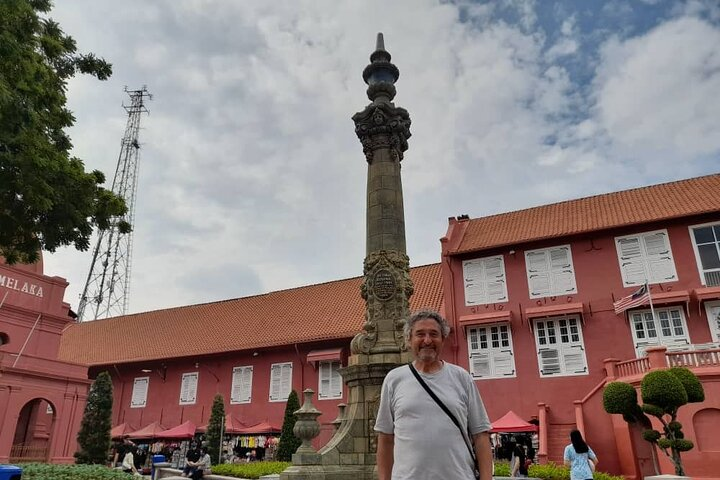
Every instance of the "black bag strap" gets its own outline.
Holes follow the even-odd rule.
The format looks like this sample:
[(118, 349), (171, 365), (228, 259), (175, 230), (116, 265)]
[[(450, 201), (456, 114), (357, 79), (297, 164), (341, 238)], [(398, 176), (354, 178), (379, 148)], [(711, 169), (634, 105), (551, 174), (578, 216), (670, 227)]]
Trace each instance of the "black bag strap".
[(419, 374), (411, 362), (408, 366), (415, 377), (420, 384), (456, 426), (460, 432), (466, 446), (472, 458), (475, 467), (477, 468), (477, 459), (474, 451), (469, 444), (468, 439), (465, 434), (462, 427), (457, 419), (441, 400), (437, 396), (429, 386), (425, 382)]

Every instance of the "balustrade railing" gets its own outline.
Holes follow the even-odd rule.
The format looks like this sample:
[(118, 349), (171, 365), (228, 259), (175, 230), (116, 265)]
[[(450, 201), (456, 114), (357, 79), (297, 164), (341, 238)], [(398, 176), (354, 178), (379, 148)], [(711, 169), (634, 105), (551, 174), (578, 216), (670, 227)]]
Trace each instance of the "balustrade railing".
[(45, 444), (40, 446), (34, 445), (15, 444), (11, 448), (9, 462), (12, 463), (41, 462), (46, 462), (48, 458), (48, 448)]
[(635, 359), (629, 360), (617, 363), (616, 367), (617, 377), (624, 377), (644, 374), (646, 372), (650, 370), (650, 363), (648, 357), (643, 357)]
[(667, 362), (670, 367), (695, 367), (720, 366), (720, 348), (714, 348), (714, 349), (687, 351), (683, 351), (667, 352), (666, 355)]

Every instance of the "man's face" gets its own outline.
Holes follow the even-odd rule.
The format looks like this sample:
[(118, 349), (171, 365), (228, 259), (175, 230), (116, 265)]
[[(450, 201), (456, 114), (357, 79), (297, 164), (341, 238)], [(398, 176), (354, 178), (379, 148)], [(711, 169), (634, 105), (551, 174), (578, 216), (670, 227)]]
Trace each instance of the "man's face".
[(438, 360), (441, 353), (444, 341), (439, 324), (433, 319), (420, 319), (413, 326), (410, 337), (410, 347), (416, 359), (422, 362), (433, 362)]

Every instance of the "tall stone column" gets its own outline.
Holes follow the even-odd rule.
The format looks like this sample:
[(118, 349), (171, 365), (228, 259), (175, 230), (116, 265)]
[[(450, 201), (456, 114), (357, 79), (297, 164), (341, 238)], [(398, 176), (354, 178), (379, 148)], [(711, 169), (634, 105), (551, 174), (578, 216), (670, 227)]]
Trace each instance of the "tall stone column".
[(400, 163), (408, 146), (410, 120), (408, 111), (391, 103), (397, 91), (394, 85), (399, 77), (399, 72), (384, 47), (383, 35), (378, 33), (376, 50), (370, 56), (371, 63), (363, 70), (363, 78), (368, 85), (367, 94), (371, 103), (352, 117), (368, 165), (367, 197), (366, 256), (364, 263), (364, 280), (360, 292), (366, 303), (365, 324), (351, 342), (351, 354), (347, 366), (341, 372), (349, 391), (344, 419), (333, 438), (320, 451), (320, 465), (294, 465), (280, 475), (283, 480), (307, 478), (334, 480), (371, 480), (377, 477), (375, 471), (377, 437), (373, 429), (378, 407), (382, 381), (391, 369), (410, 361), (411, 357), (406, 348), (402, 332), (405, 319), (409, 313), (409, 298), (413, 292), (406, 246)]

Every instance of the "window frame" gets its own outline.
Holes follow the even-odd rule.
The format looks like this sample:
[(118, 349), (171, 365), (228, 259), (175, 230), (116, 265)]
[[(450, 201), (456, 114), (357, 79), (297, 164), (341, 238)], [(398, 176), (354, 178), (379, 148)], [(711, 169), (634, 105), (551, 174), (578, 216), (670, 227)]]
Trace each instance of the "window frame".
[[(648, 284), (655, 284), (671, 282), (675, 282), (679, 280), (677, 269), (673, 253), (669, 234), (666, 228), (656, 230), (614, 237), (615, 248), (622, 281), (623, 287), (633, 287), (642, 286), (647, 279)], [(653, 259), (648, 255), (646, 244), (644, 239), (653, 235), (664, 235), (667, 252), (665, 252), (669, 257), (669, 261), (672, 267), (673, 276), (660, 279), (651, 277), (651, 273), (650, 263)], [(636, 238), (642, 251), (641, 259), (643, 263), (644, 278), (636, 281), (629, 281), (628, 274), (624, 266), (629, 265), (629, 262), (623, 262), (624, 257), (621, 248), (621, 241)]]
[[(144, 376), (142, 377), (135, 377), (133, 384), (133, 389), (131, 393), (130, 404), (130, 408), (145, 408), (147, 404), (148, 390), (149, 392), (150, 376)], [(134, 403), (137, 396), (139, 396), (139, 392), (136, 391), (139, 382), (144, 382), (145, 386), (144, 394), (143, 398), (142, 403)]]
[[(466, 336), (468, 352), (469, 371), (474, 379), (478, 380), (512, 378), (517, 378), (517, 370), (515, 360), (514, 347), (512, 337), (512, 329), (509, 322), (498, 322), (483, 324), (466, 326)], [(474, 359), (482, 356), (487, 354), (489, 374), (485, 375), (476, 372)], [(512, 372), (508, 373), (498, 373), (500, 368), (497, 364), (498, 359), (502, 360), (503, 354), (509, 354)], [(493, 341), (492, 334), (492, 328), (498, 328), (498, 347), (490, 346)], [(486, 341), (489, 346), (484, 348), (481, 345), (480, 330), (487, 330), (486, 337)], [(508, 346), (502, 346), (502, 335), (501, 328), (506, 330)], [(473, 331), (477, 337), (477, 347), (473, 347)]]
[[(233, 367), (231, 379), (230, 396), (230, 404), (248, 404), (252, 403), (253, 365), (246, 365), (244, 366), (239, 366)], [(243, 377), (249, 370), (249, 379), (246, 392), (244, 392)], [(235, 375), (239, 373), (239, 379)], [(234, 394), (237, 387), (237, 395)], [(236, 385), (236, 380), (239, 382)]]
[[(293, 362), (279, 362), (271, 364), (270, 369), (269, 396), (268, 394), (269, 402), (286, 402), (289, 395), (292, 389)], [(287, 392), (284, 396), (282, 391), (283, 385), (283, 368), (289, 368), (289, 371), (287, 383)], [(278, 383), (278, 391), (275, 397), (273, 395), (273, 382), (277, 371), (280, 376), (277, 381)]]
[[(508, 303), (507, 275), (503, 255), (494, 255), (492, 256), (482, 257), (465, 260), (461, 262), (463, 277), (465, 306), (485, 305), (497, 303)], [(499, 261), (502, 273), (501, 276), (496, 276), (495, 280), (488, 279), (486, 272), (487, 268), (487, 263), (493, 261)], [(467, 270), (467, 266), (474, 263), (481, 263), (483, 274), (482, 278), (470, 278)], [(471, 301), (470, 297), (476, 298), (473, 294), (468, 294), (468, 288), (475, 285), (482, 285), (483, 293), (483, 298)], [(500, 295), (491, 298), (488, 286), (501, 283), (502, 287)]]
[[(548, 317), (537, 318), (533, 319), (533, 334), (535, 341), (537, 362), (540, 378), (553, 378), (560, 377), (589, 375), (589, 371), (587, 355), (587, 351), (584, 340), (581, 315), (573, 314)], [(549, 352), (556, 349), (559, 361), (558, 365), (559, 371), (554, 373), (544, 373), (542, 352)], [(567, 357), (571, 355), (576, 355), (577, 348), (582, 353), (583, 370), (568, 371), (567, 361)], [(578, 341), (572, 341), (572, 331), (568, 329), (568, 338), (571, 340), (567, 342), (562, 342), (562, 330), (561, 321), (569, 322), (566, 328), (571, 328), (570, 322), (573, 321), (577, 329)], [(550, 330), (547, 324), (554, 321), (553, 326), (555, 341), (541, 344), (540, 337), (540, 326), (542, 323), (543, 329), (548, 331), (544, 335), (548, 341)], [(546, 345), (557, 345), (558, 348), (549, 347)]]
[[(713, 301), (709, 301), (705, 302), (705, 310), (709, 326), (714, 343), (720, 343), (720, 300)], [(711, 313), (714, 309), (718, 309), (717, 312), (716, 317), (712, 317)]]
[[(324, 360), (317, 363), (318, 381), (318, 400), (343, 399), (343, 382), (339, 370), (342, 366), (340, 360)], [(326, 366), (329, 368), (329, 377), (327, 380), (328, 384), (327, 389), (330, 392), (326, 392), (323, 386), (323, 367)], [(333, 390), (333, 387), (334, 380), (337, 384)]]
[[(179, 405), (195, 405), (197, 402), (197, 396), (199, 385), (199, 372), (187, 372), (182, 374), (180, 386), (179, 401)], [(183, 397), (184, 393), (188, 396)], [(192, 380), (194, 377), (194, 385)], [(187, 387), (187, 392), (184, 391)], [(192, 398), (188, 397), (192, 396)]]
[[(703, 267), (699, 249), (694, 234), (694, 230), (700, 228), (720, 226), (720, 222), (711, 222), (688, 226), (689, 235), (692, 243), (701, 284), (704, 286), (708, 286), (705, 275), (705, 270)], [(717, 273), (720, 277), (720, 267), (715, 269), (709, 269), (710, 272)], [(715, 242), (720, 256), (720, 238)]]
[[(574, 267), (571, 244), (563, 244), (539, 249), (527, 250), (524, 253), (526, 278), (528, 285), (528, 293), (530, 299), (535, 299), (565, 295), (573, 295), (578, 293), (576, 273)], [(546, 271), (548, 276), (549, 289), (547, 293), (541, 292), (537, 293), (533, 293), (533, 282), (532, 278), (534, 275), (530, 269), (530, 263), (528, 259), (530, 255), (537, 255), (541, 253), (545, 256)], [(557, 290), (558, 286), (556, 284), (558, 275), (563, 272), (563, 268), (557, 269), (553, 269), (552, 262), (552, 252), (558, 250), (566, 249), (568, 264), (572, 278), (572, 289), (561, 291)]]
[[(653, 328), (656, 334), (655, 337), (659, 341), (651, 342), (645, 341), (648, 337), (642, 339), (637, 336), (637, 333), (635, 316), (639, 314), (641, 323), (645, 331), (649, 330), (648, 319), (647, 314), (652, 314), (652, 310), (648, 308), (635, 309), (628, 311), (628, 319), (634, 348), (637, 358), (645, 357), (645, 350), (650, 347), (657, 346), (665, 346), (669, 349), (675, 347), (682, 346), (681, 342), (663, 342), (658, 339), (666, 338), (685, 339), (685, 345), (690, 345), (691, 341), (684, 308), (677, 305), (671, 305), (652, 309), (656, 313), (651, 319), (653, 323)], [(672, 324), (672, 318), (671, 311), (675, 311), (679, 312), (681, 327), (684, 333), (683, 335), (660, 335), (663, 329), (660, 313), (668, 313), (668, 328), (671, 329), (677, 328)]]

